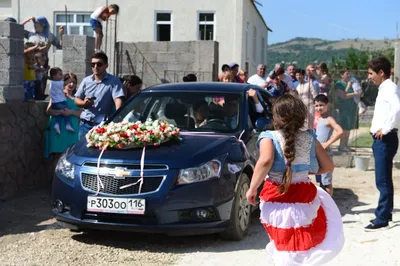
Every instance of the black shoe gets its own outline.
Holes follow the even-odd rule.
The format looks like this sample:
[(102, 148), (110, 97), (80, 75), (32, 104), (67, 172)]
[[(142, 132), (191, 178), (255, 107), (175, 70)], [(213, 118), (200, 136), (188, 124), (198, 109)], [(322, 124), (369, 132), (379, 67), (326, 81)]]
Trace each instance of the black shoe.
[(371, 223), (364, 228), (365, 231), (369, 232), (376, 231), (380, 231), (389, 229), (389, 226), (387, 222), (387, 224), (377, 225), (371, 222)]
[[(392, 215), (389, 219), (389, 222), (392, 222)], [(369, 223), (373, 223), (375, 220), (375, 219), (373, 219), (369, 221), (371, 222)]]

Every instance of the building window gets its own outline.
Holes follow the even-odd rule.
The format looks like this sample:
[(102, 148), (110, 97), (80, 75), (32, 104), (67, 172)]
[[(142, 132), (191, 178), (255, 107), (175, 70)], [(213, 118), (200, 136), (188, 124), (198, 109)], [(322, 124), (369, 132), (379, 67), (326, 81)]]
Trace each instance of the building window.
[(199, 34), (198, 39), (201, 40), (215, 40), (215, 18), (214, 13), (199, 13)]
[(172, 18), (172, 14), (163, 12), (164, 13), (156, 13), (156, 41), (171, 41)]
[(253, 28), (253, 61), (257, 60), (256, 59), (256, 55), (257, 55), (256, 51), (257, 47), (256, 43), (257, 41), (257, 30), (255, 26)]
[(261, 58), (262, 62), (259, 63), (265, 64), (265, 39), (263, 38), (261, 38)]
[(245, 35), (246, 33), (245, 40), (245, 50), (246, 60), (250, 59), (249, 58), (249, 49), (248, 45), (249, 41), (249, 26), (250, 26), (249, 22), (246, 22)]
[(89, 22), (91, 13), (74, 13), (68, 12), (67, 14), (63, 13), (55, 13), (55, 28), (54, 33), (59, 39), (59, 29), (61, 26), (65, 26), (64, 34), (75, 35), (81, 35), (94, 36), (94, 32)]

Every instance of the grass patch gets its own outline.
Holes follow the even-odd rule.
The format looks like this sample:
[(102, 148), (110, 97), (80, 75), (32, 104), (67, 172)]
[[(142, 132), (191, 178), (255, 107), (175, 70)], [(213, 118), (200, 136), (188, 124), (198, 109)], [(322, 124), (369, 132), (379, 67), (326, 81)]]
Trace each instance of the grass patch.
[(373, 139), (371, 135), (368, 133), (364, 133), (355, 139), (355, 140), (351, 142), (350, 146), (353, 147), (367, 148), (371, 148), (373, 143)]

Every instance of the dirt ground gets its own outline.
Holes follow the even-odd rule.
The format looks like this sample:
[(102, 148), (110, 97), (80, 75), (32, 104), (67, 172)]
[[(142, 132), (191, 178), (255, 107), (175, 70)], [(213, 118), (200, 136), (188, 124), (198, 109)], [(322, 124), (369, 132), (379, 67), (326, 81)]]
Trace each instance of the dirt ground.
[[(16, 197), (10, 200), (0, 202), (0, 265), (147, 265), (177, 265), (181, 266), (216, 265), (273, 265), (271, 259), (265, 251), (265, 246), (268, 242), (267, 235), (259, 223), (257, 214), (253, 215), (249, 235), (245, 240), (238, 242), (230, 242), (222, 240), (216, 235), (180, 237), (170, 237), (161, 235), (143, 234), (111, 233), (105, 232), (94, 234), (87, 234), (75, 233), (60, 227), (52, 217), (51, 210), (49, 191), (41, 190)], [(343, 219), (346, 241), (345, 247), (339, 256), (328, 265), (354, 266), (361, 265), (400, 265), (400, 225), (400, 192), (400, 171), (394, 168), (394, 177), (396, 193), (395, 199), (394, 222), (390, 230), (378, 232), (363, 232), (363, 228), (373, 216), (378, 194), (375, 187), (373, 171), (361, 172), (354, 169), (337, 168), (334, 173), (335, 199), (341, 211)]]

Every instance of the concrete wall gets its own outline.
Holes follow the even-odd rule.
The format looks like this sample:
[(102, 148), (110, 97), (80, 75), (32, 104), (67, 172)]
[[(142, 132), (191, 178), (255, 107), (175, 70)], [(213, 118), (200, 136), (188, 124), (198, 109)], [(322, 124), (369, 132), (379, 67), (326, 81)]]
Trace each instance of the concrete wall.
[(9, 17), (12, 17), (13, 15), (12, 2), (14, 1), (10, 0), (4, 0), (0, 1), (0, 10), (1, 10), (0, 15), (0, 19), (2, 22), (5, 18)]
[(216, 80), (218, 72), (218, 55), (219, 47), (218, 42), (208, 41), (191, 41), (189, 42), (143, 42), (135, 43), (119, 42), (117, 49), (117, 72), (119, 76), (128, 75), (134, 73), (143, 79), (145, 86), (149, 86), (163, 82), (164, 77), (169, 82), (175, 82), (174, 78), (168, 74), (164, 75), (166, 70), (173, 71), (182, 75), (177, 79), (181, 81), (185, 70), (186, 72), (203, 73), (204, 79), (209, 81)]
[(23, 72), (24, 60), (23, 53), (24, 49), (23, 34), (23, 26), (14, 23), (6, 22), (0, 22), (0, 103), (16, 101), (23, 101), (24, 97), (23, 82)]

